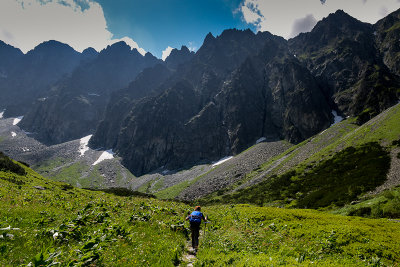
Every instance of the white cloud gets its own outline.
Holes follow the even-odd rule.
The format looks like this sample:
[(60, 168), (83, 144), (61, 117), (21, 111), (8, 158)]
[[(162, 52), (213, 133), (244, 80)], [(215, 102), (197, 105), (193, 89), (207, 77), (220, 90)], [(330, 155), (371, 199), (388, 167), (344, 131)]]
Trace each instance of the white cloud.
[(163, 51), (162, 52), (162, 60), (165, 61), (166, 59), (170, 54), (173, 49), (173, 48), (169, 46)]
[[(259, 31), (269, 31), (274, 34), (289, 38), (296, 32), (296, 29), (302, 28), (299, 22), (303, 22), (306, 17), (311, 15), (318, 21), (339, 9), (341, 9), (352, 16), (364, 22), (374, 23), (385, 16), (386, 13), (392, 12), (400, 8), (400, 0), (376, 0), (372, 1), (360, 0), (325, 0), (327, 1), (316, 0), (245, 0), (238, 9), (242, 12), (243, 18), (247, 23), (255, 25)], [(308, 22), (312, 22), (309, 18)], [(311, 26), (311, 23), (306, 24)]]
[(197, 47), (194, 42), (188, 42), (188, 47), (189, 51), (194, 52), (197, 50)]
[(307, 32), (311, 31), (314, 26), (316, 25), (317, 21), (312, 14), (309, 14), (303, 18), (295, 20), (292, 27), (292, 31), (290, 35), (290, 37), (294, 37), (303, 32)]
[(99, 51), (108, 45), (123, 39), (133, 48), (137, 48), (139, 52), (144, 53), (146, 52), (138, 46), (136, 42), (127, 37), (117, 40), (113, 38), (113, 34), (107, 29), (107, 25), (101, 5), (91, 0), (0, 0), (0, 39), (16, 47), (20, 48), (23, 52), (27, 52), (43, 41), (52, 40), (56, 40), (68, 44), (78, 51), (81, 51), (88, 47), (92, 47)]

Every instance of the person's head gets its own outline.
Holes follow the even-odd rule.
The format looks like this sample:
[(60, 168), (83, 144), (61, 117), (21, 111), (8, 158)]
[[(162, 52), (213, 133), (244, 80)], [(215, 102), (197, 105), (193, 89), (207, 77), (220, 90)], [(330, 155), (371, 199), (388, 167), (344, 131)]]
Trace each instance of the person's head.
[(201, 209), (201, 207), (200, 206), (196, 206), (195, 209), (195, 211), (200, 211)]

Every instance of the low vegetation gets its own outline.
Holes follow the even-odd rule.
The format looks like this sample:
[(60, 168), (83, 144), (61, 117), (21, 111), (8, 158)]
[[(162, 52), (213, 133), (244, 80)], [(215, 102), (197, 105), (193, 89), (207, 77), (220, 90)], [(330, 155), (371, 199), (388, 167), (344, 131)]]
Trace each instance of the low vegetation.
[[(386, 175), (390, 167), (390, 157), (388, 152), (376, 142), (372, 142), (356, 147), (349, 147), (336, 154), (331, 158), (320, 162), (319, 164), (313, 165), (300, 166), (296, 169), (279, 176), (274, 176), (261, 183), (245, 189), (211, 200), (226, 203), (251, 203), (260, 205), (264, 205), (273, 202), (290, 207), (305, 208), (318, 208), (332, 206), (342, 206), (358, 198), (358, 197), (382, 184), (386, 179)], [(207, 198), (203, 201), (207, 202)]]
[(335, 215), (310, 210), (286, 209), (267, 207), (257, 207), (249, 205), (216, 205), (208, 207), (205, 211), (212, 223), (202, 227), (206, 229), (201, 241), (201, 246), (195, 266), (295, 266), (299, 265), (332, 266), (385, 266), (396, 265), (400, 260), (400, 231), (400, 223), (383, 219), (375, 220)]
[[(14, 266), (30, 264), (34, 266), (95, 266), (173, 266), (180, 260), (187, 234), (186, 230), (182, 227), (184, 217), (189, 207), (183, 204), (172, 202), (164, 202), (145, 197), (122, 197), (107, 193), (80, 189), (75, 188), (67, 184), (51, 181), (43, 178), (29, 169), (18, 164), (26, 171), (26, 175), (20, 175), (11, 171), (0, 171), (0, 230), (0, 266)], [(116, 189), (111, 191), (116, 194), (126, 194), (126, 191)]]
[[(0, 179), (0, 266), (28, 265), (33, 266), (175, 266), (181, 263), (188, 237), (188, 223), (184, 221), (184, 217), (191, 208), (186, 204), (170, 201), (162, 201), (119, 188), (110, 189), (106, 192), (77, 189), (70, 185), (45, 179), (27, 167), (10, 160), (25, 170), (26, 174), (21, 175), (9, 170), (0, 170), (0, 177), (8, 179)], [(392, 265), (400, 260), (398, 252), (400, 248), (400, 224), (394, 221), (358, 218), (307, 210), (271, 208), (246, 205), (215, 205), (202, 208), (211, 221), (206, 227), (200, 241), (200, 249), (194, 266), (224, 266), (228, 265), (243, 266), (304, 265), (314, 264), (335, 266), (340, 265), (366, 266)], [(393, 199), (399, 197), (393, 193)]]

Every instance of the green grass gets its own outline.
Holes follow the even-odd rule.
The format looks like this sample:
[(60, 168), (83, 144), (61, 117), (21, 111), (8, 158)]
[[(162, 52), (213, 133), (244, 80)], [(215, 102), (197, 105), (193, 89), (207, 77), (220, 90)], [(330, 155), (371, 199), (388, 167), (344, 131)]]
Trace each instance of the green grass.
[(202, 238), (196, 266), (225, 266), (229, 265), (238, 266), (307, 266), (312, 264), (316, 266), (365, 266), (370, 265), (377, 266), (394, 265), (400, 261), (400, 230), (400, 224), (382, 219), (375, 220), (326, 214), (326, 213), (308, 210), (292, 210), (244, 205), (216, 205), (205, 208), (204, 212), (212, 221)]
[[(66, 184), (46, 179), (19, 163), (13, 162), (23, 168), (27, 174), (21, 175), (11, 171), (0, 171), (0, 213), (0, 235), (0, 266), (13, 266), (26, 265), (30, 263), (35, 266), (177, 266), (181, 260), (188, 234), (188, 223), (183, 220), (190, 207), (182, 203), (135, 196), (124, 197), (116, 195), (136, 195), (126, 190), (118, 189), (110, 190), (115, 194), (78, 189)], [(393, 265), (400, 260), (400, 224), (382, 219), (366, 219), (355, 217), (349, 217), (308, 210), (270, 208), (247, 205), (215, 205), (202, 208), (211, 221), (200, 241), (200, 249), (194, 266), (250, 266), (305, 265), (338, 266)], [(385, 195), (393, 200), (398, 196)]]
[(189, 181), (187, 180), (182, 182), (175, 185), (154, 193), (157, 197), (157, 198), (164, 199), (172, 199), (178, 196), (184, 190), (190, 186), (194, 184), (204, 177), (206, 175), (217, 168), (219, 167), (217, 166), (216, 168), (212, 169), (205, 173)]
[(396, 30), (400, 28), (400, 22), (395, 23), (392, 27), (391, 27), (385, 31), (386, 33)]
[[(332, 205), (341, 206), (352, 201), (357, 199), (362, 194), (374, 189), (386, 180), (386, 175), (390, 167), (390, 157), (387, 151), (377, 143), (368, 143), (355, 148), (353, 147), (346, 148), (329, 159), (322, 161), (317, 165), (301, 165), (296, 169), (279, 176), (274, 176), (263, 182), (248, 188), (223, 196), (220, 201), (224, 203), (251, 203), (262, 205), (277, 201), (290, 207), (309, 208), (314, 208), (327, 207)], [(210, 201), (204, 200), (206, 203)]]
[(347, 205), (343, 207), (332, 212), (332, 213), (336, 214), (356, 216), (360, 216), (370, 218), (380, 218), (384, 217), (389, 218), (400, 218), (400, 187), (396, 187), (385, 191), (376, 196), (370, 196), (363, 200), (356, 203), (352, 205)]
[(174, 266), (182, 254), (186, 231), (184, 227), (175, 227), (183, 224), (184, 216), (189, 207), (175, 202), (164, 202), (153, 199), (134, 197), (120, 197), (102, 192), (97, 192), (74, 188), (66, 184), (45, 179), (28, 168), (24, 167), (27, 172), (26, 176), (10, 172), (0, 171), (0, 202), (0, 228), (19, 228), (19, 230), (0, 230), (0, 266), (16, 266), (32, 262), (35, 266), (52, 264), (64, 266), (166, 266)]
[(155, 193), (156, 197), (162, 199), (172, 199), (179, 195), (183, 190), (190, 186), (190, 185), (194, 183), (191, 181), (184, 181), (180, 183)]

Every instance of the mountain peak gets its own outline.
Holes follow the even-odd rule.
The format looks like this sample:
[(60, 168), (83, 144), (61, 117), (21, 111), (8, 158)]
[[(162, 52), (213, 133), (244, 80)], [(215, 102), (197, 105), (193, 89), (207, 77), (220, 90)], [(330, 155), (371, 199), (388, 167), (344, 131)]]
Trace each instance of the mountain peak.
[(50, 51), (56, 52), (61, 50), (68, 51), (72, 51), (77, 53), (72, 47), (67, 44), (54, 40), (51, 40), (40, 43), (39, 45), (38, 45), (33, 49), (28, 52), (28, 54), (30, 54), (38, 52), (44, 52), (48, 53)]
[(186, 46), (182, 46), (180, 50), (175, 48), (171, 51), (170, 55), (166, 58), (166, 62), (168, 66), (169, 67), (173, 69), (174, 69), (179, 65), (185, 62), (190, 60), (194, 55), (195, 53), (189, 50)]
[(215, 38), (211, 32), (209, 32), (206, 36), (203, 43), (205, 45), (210, 43), (214, 41), (215, 39)]

